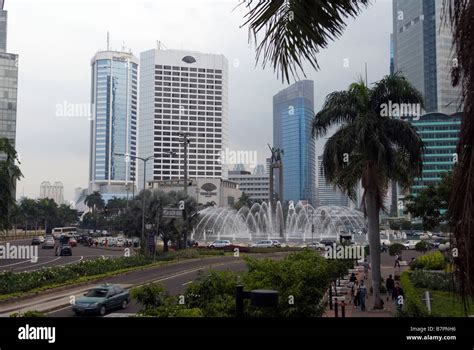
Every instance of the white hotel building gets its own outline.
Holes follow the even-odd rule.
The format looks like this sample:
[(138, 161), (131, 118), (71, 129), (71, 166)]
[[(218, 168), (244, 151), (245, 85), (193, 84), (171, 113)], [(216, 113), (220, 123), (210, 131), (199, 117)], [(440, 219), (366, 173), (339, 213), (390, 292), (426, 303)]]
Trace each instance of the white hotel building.
[[(181, 179), (184, 177), (184, 147), (180, 141), (179, 132), (188, 133), (190, 142), (188, 149), (188, 175), (190, 179), (205, 178), (227, 178), (227, 171), (218, 160), (222, 151), (228, 146), (228, 60), (222, 55), (176, 50), (153, 49), (140, 54), (140, 84), (138, 146), (139, 156), (143, 158), (156, 157), (147, 163), (146, 178), (147, 182)], [(141, 188), (143, 184), (143, 162), (136, 162), (139, 168), (137, 185)], [(174, 156), (166, 152), (176, 152)]]

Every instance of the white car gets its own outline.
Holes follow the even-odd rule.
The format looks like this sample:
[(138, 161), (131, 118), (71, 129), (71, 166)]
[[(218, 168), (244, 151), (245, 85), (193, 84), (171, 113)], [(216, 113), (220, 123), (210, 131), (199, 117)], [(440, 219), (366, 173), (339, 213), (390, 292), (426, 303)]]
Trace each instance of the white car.
[(39, 238), (41, 244), (43, 244), (45, 242), (45, 238), (46, 237), (42, 236), (37, 237)]
[(123, 247), (125, 244), (125, 242), (123, 238), (118, 238), (116, 242), (116, 247)]
[(415, 249), (416, 244), (420, 242), (420, 241), (409, 240), (402, 243), (402, 245), (406, 248), (404, 249), (411, 250)]
[(319, 242), (313, 242), (315, 243), (310, 243), (306, 245), (306, 249), (307, 248), (318, 250), (325, 250), (325, 245)]
[(275, 246), (274, 241), (272, 240), (263, 240), (256, 242), (257, 243), (251, 245), (251, 247), (256, 248), (270, 248)]
[(208, 248), (223, 248), (231, 245), (231, 242), (228, 240), (216, 240), (208, 245)]

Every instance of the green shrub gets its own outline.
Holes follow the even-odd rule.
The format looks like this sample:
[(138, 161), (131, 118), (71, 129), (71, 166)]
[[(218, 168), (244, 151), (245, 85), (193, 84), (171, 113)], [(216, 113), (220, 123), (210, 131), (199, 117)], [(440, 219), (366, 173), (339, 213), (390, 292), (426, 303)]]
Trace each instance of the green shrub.
[(423, 270), (419, 269), (412, 272), (410, 276), (412, 282), (415, 287), (420, 288), (424, 288), (432, 290), (447, 291), (453, 291), (453, 280), (452, 275), (448, 273), (444, 273), (430, 272)]
[(421, 295), (418, 292), (412, 283), (410, 277), (410, 273), (411, 272), (407, 271), (402, 273), (400, 278), (401, 286), (404, 292), (404, 304), (402, 310), (398, 314), (398, 316), (403, 317), (426, 317), (430, 315), (426, 307), (422, 301)]
[(60, 266), (40, 269), (35, 271), (27, 272), (14, 273), (10, 271), (0, 273), (0, 294), (8, 294), (20, 292), (27, 292), (37, 288), (46, 287), (51, 285), (72, 282), (81, 277), (101, 275), (106, 273), (134, 267), (145, 266), (152, 263), (152, 261), (141, 256), (135, 256), (131, 257), (123, 257), (112, 259), (107, 258), (103, 259), (88, 260), (65, 266)]
[(237, 283), (237, 276), (234, 272), (228, 271), (219, 272), (217, 271), (212, 271), (209, 273), (200, 273), (197, 280), (188, 286), (185, 295), (186, 306), (193, 309), (196, 308), (200, 309), (205, 317), (232, 317), (235, 313), (235, 290)]
[(441, 252), (437, 251), (418, 257), (415, 262), (412, 266), (413, 269), (437, 270), (444, 270), (447, 265), (445, 258)]
[(132, 298), (137, 300), (146, 310), (154, 309), (164, 305), (169, 297), (169, 295), (161, 284), (157, 283), (150, 283), (143, 286), (137, 287), (132, 289), (130, 294)]
[(394, 256), (398, 254), (402, 254), (400, 253), (405, 249), (404, 245), (403, 245), (399, 243), (395, 243), (391, 245), (390, 244), (389, 250), (389, 254), (392, 256)]
[(45, 315), (43, 312), (35, 310), (30, 310), (32, 311), (27, 311), (24, 313), (14, 313), (9, 316), (15, 318), (19, 317), (34, 318), (38, 318), (45, 317)]
[(428, 242), (424, 241), (419, 241), (415, 246), (415, 250), (419, 252), (428, 252), (426, 251), (430, 250), (430, 244)]

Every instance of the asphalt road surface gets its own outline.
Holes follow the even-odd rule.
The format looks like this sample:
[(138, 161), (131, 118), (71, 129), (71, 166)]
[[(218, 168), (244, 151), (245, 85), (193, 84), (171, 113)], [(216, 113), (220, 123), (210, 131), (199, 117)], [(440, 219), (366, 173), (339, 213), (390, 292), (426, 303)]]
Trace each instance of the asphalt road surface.
[[(28, 272), (47, 267), (62, 266), (86, 260), (90, 260), (105, 257), (118, 257), (124, 255), (124, 250), (110, 250), (88, 247), (78, 244), (77, 246), (72, 248), (72, 256), (64, 256), (60, 257), (55, 255), (54, 249), (43, 249), (38, 245), (38, 258), (36, 262), (25, 259), (0, 259), (0, 272), (2, 271), (9, 270), (15, 272)], [(14, 245), (19, 246), (30, 246), (31, 242), (31, 239), (22, 239), (24, 240), (9, 241), (10, 246)], [(6, 242), (1, 242), (1, 246), (6, 246)]]
[[(247, 270), (246, 263), (241, 259), (221, 259), (214, 259), (217, 265), (211, 266), (204, 260), (200, 263), (204, 265), (193, 268), (196, 263), (186, 262), (179, 264), (170, 265), (166, 267), (167, 271), (163, 271), (152, 280), (162, 284), (171, 295), (178, 295), (184, 293), (188, 285), (198, 278), (199, 274), (208, 272), (212, 270), (217, 271), (233, 271), (237, 272)], [(150, 275), (151, 272), (144, 272), (133, 277), (129, 276), (119, 276), (114, 278), (109, 282), (123, 285), (127, 285), (139, 283), (145, 279), (145, 274)], [(134, 314), (138, 312), (141, 307), (135, 300), (133, 299), (125, 310), (112, 310), (107, 313), (108, 317), (125, 313), (130, 314)], [(74, 315), (71, 305), (46, 314), (49, 317), (79, 317)], [(272, 259), (282, 259), (284, 255), (271, 256)]]

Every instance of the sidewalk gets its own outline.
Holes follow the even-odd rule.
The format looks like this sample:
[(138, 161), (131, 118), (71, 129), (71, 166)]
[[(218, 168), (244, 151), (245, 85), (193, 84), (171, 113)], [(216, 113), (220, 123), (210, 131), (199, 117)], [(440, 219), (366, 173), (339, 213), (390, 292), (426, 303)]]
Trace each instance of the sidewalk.
[[(358, 266), (354, 270), (350, 270), (351, 274), (353, 271), (359, 281), (364, 279), (364, 283), (367, 289), (366, 306), (366, 311), (362, 311), (358, 308), (354, 307), (353, 301), (351, 297), (350, 290), (346, 285), (348, 281), (347, 280), (343, 280), (340, 287), (337, 287), (338, 291), (337, 295), (340, 299), (338, 307), (338, 317), (342, 317), (341, 305), (344, 300), (345, 312), (345, 317), (379, 317), (383, 318), (390, 317), (394, 317), (395, 311), (395, 305), (390, 296), (387, 302), (387, 294), (385, 293), (381, 294), (384, 304), (384, 310), (372, 310), (373, 296), (370, 291), (372, 285), (371, 270), (368, 271), (368, 276), (365, 276), (364, 267)], [(396, 275), (399, 275), (409, 267), (402, 262), (401, 268), (397, 268), (395, 269), (393, 265), (388, 265), (390, 261), (384, 261), (381, 267), (381, 272), (384, 282), (390, 274), (394, 279)], [(329, 310), (329, 305), (323, 317), (335, 317), (335, 309), (333, 304), (333, 310)], [(333, 298), (335, 295), (333, 291)]]

